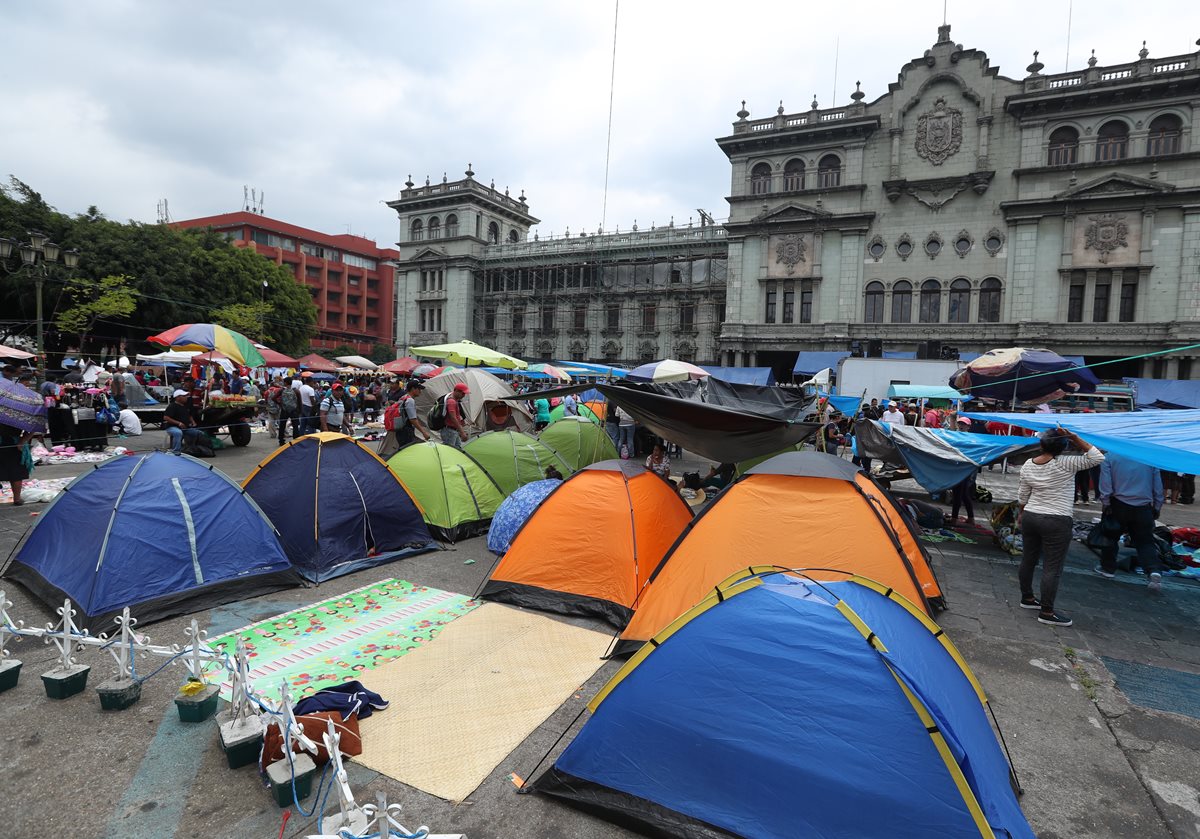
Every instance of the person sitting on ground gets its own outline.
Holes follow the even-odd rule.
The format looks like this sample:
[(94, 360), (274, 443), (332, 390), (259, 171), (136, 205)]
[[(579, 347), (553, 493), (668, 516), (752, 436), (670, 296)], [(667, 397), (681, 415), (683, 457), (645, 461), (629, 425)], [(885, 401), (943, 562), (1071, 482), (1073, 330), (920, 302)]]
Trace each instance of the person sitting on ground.
[(125, 436), (140, 436), (143, 432), (142, 425), (140, 419), (136, 413), (128, 407), (128, 403), (121, 399), (118, 403), (119, 410), (118, 419), (116, 425), (118, 433)]
[(664, 447), (661, 442), (656, 442), (651, 453), (647, 458), (645, 464), (646, 469), (651, 470), (665, 479), (669, 479), (671, 472), (670, 459), (666, 456)]
[[(1024, 464), (1021, 468), (1017, 502), (1023, 509), (1020, 524), (1023, 541), (1023, 553), (1018, 572), (1022, 608), (1039, 610), (1038, 622), (1048, 625), (1070, 627), (1074, 621), (1055, 611), (1054, 605), (1066, 555), (1072, 541), (1074, 476), (1077, 472), (1100, 464), (1106, 459), (1100, 451), (1071, 432), (1059, 427), (1045, 432), (1041, 438), (1041, 453)], [(1040, 559), (1043, 565), (1039, 600), (1033, 593), (1033, 573)], [(1071, 446), (1082, 455), (1066, 455)]]
[(200, 436), (201, 432), (196, 426), (196, 422), (188, 406), (190, 395), (186, 390), (178, 389), (173, 392), (171, 402), (165, 409), (163, 419), (163, 425), (171, 441), (171, 453), (178, 455), (182, 453), (182, 446), (185, 438), (190, 446)]
[(731, 463), (724, 463), (712, 466), (707, 474), (701, 483), (701, 488), (710, 488), (718, 490), (724, 489), (733, 481), (736, 470), (735, 464)]

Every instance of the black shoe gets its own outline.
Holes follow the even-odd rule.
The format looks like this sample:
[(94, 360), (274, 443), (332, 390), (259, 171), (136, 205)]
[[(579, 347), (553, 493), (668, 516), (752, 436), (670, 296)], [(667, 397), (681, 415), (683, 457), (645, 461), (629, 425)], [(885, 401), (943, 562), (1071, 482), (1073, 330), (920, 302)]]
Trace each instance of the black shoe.
[(1069, 627), (1073, 625), (1073, 621), (1069, 617), (1056, 613), (1040, 613), (1038, 617), (1038, 622), (1052, 626), (1065, 627)]
[(1041, 602), (1035, 597), (1029, 596), (1031, 597), (1021, 597), (1020, 604), (1021, 608), (1028, 609), (1041, 609)]

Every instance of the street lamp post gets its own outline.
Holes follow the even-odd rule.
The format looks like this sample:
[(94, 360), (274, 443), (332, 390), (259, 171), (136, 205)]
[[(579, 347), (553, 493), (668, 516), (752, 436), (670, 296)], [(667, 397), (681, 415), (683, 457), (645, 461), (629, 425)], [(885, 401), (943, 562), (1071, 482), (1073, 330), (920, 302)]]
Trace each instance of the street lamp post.
[[(79, 264), (80, 254), (76, 249), (64, 250), (40, 231), (28, 231), (29, 241), (22, 243), (0, 236), (0, 267), (7, 273), (16, 274), (26, 270), (34, 274), (36, 293), (36, 332), (39, 385), (45, 376), (44, 318), (43, 309), (43, 286), (52, 266), (61, 264), (68, 270), (73, 270)], [(19, 251), (20, 265), (14, 269), (7, 268), (7, 263), (15, 249)]]

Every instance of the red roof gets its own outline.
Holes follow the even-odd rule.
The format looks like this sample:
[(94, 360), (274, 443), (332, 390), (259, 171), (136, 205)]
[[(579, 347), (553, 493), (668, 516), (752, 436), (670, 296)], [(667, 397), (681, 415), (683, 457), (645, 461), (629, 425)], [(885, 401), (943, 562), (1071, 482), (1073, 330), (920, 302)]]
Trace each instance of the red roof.
[(399, 252), (392, 248), (381, 248), (373, 240), (351, 234), (327, 234), (246, 211), (228, 213), (173, 222), (173, 226), (185, 228), (201, 228), (205, 227), (222, 228), (248, 226), (336, 248), (343, 251), (374, 258), (398, 258)]

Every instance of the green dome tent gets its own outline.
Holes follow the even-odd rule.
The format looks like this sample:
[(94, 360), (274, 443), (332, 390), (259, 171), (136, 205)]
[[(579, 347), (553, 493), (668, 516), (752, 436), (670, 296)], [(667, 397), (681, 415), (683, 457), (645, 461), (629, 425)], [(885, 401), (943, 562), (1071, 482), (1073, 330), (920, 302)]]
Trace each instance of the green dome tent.
[[(602, 425), (602, 421), (595, 413), (592, 409), (585, 404), (579, 402), (578, 407), (578, 415), (585, 418), (598, 425)], [(565, 418), (564, 407), (561, 403), (550, 411), (550, 422), (553, 423)]]
[(575, 471), (565, 459), (539, 439), (516, 431), (507, 430), (484, 433), (465, 445), (465, 451), (478, 462), (506, 496), (521, 486), (546, 478), (546, 467), (553, 466), (560, 472), (563, 478), (568, 477)]
[(422, 509), (425, 521), (435, 536), (451, 542), (485, 531), (504, 496), (494, 481), (472, 457), (456, 448), (432, 442), (424, 442), (405, 447), (388, 461), (388, 466), (401, 480)]
[(566, 417), (548, 426), (540, 433), (539, 440), (562, 456), (575, 471), (596, 462), (618, 458), (617, 452), (606, 431), (599, 425), (583, 417)]

